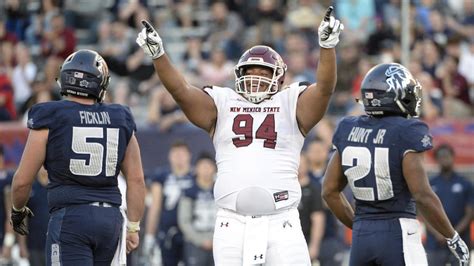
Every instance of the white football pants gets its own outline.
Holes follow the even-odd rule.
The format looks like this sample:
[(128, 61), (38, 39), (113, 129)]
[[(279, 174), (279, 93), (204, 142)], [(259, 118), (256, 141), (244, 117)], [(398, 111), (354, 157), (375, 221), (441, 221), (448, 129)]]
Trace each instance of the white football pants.
[[(263, 223), (254, 224), (252, 220), (252, 216), (244, 216), (228, 210), (223, 209), (219, 209), (217, 213), (217, 217), (215, 226), (213, 248), (214, 261), (216, 266), (268, 265), (271, 266), (277, 265), (306, 266), (311, 265), (308, 249), (301, 227), (298, 210), (296, 209), (285, 210), (280, 213), (276, 214), (261, 216)], [(266, 248), (262, 248), (262, 242)]]

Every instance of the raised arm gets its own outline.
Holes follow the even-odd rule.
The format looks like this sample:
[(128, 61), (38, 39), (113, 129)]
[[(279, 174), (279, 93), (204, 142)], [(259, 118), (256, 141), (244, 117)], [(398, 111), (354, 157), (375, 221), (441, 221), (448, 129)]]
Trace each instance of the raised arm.
[(312, 84), (303, 92), (299, 98), (297, 106), (297, 118), (301, 131), (306, 135), (321, 119), (325, 113), (331, 96), (335, 88), (337, 76), (336, 69), (336, 58), (335, 47), (339, 41), (339, 35), (344, 28), (343, 24), (332, 16), (331, 17), (332, 7), (329, 7), (324, 18), (319, 27), (318, 31), (319, 35), (320, 53), (319, 61), (316, 73), (317, 83)]
[(205, 93), (202, 89), (193, 86), (187, 82), (182, 74), (174, 67), (169, 58), (165, 53), (161, 38), (158, 34), (148, 22), (142, 21), (145, 27), (139, 34), (136, 41), (144, 51), (148, 55), (153, 58), (153, 64), (158, 75), (161, 81), (165, 87), (171, 94), (191, 122), (210, 133), (212, 133), (217, 117), (217, 110), (211, 97)]

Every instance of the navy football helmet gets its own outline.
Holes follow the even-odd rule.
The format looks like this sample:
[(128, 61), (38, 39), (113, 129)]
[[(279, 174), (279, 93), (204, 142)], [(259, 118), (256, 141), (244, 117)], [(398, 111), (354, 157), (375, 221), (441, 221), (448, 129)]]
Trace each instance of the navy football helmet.
[(364, 77), (361, 87), (362, 101), (365, 111), (369, 115), (377, 116), (394, 115), (398, 115), (406, 117), (417, 117), (420, 115), (421, 99), (421, 85), (414, 78), (407, 68), (400, 64), (393, 63), (375, 65)]
[(105, 61), (97, 52), (91, 50), (83, 49), (68, 56), (62, 65), (60, 71), (60, 76), (58, 81), (61, 95), (72, 95), (96, 99), (98, 102), (102, 102), (109, 84), (110, 77), (107, 65)]
[[(268, 46), (258, 45), (251, 48), (244, 52), (234, 70), (236, 79), (235, 84), (236, 92), (240, 94), (249, 101), (253, 103), (259, 103), (264, 100), (269, 98), (280, 90), (283, 83), (287, 67), (282, 58), (277, 52)], [(256, 75), (246, 75), (245, 69), (252, 66), (261, 66), (269, 68), (272, 72), (272, 78), (269, 78)], [(260, 90), (265, 87), (265, 90)]]

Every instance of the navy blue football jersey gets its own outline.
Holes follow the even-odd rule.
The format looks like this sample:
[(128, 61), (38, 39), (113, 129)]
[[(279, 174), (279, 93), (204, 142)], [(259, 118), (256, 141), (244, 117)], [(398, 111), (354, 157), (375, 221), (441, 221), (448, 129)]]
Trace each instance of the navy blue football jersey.
[(28, 116), (28, 127), (33, 130), (44, 129), (49, 129), (47, 149), (44, 165), (48, 173), (49, 180), (48, 191), (48, 203), (50, 211), (75, 204), (86, 204), (92, 202), (106, 202), (120, 207), (121, 201), (121, 195), (117, 185), (117, 177), (130, 139), (136, 130), (136, 126), (130, 110), (122, 105), (97, 103), (93, 105), (85, 105), (71, 101), (63, 100), (53, 102), (41, 103), (33, 106), (30, 110)]
[(215, 222), (217, 210), (214, 199), (213, 192), (213, 188), (208, 189), (204, 189), (200, 187), (195, 183), (192, 187), (184, 191), (184, 197), (190, 198), (193, 202), (192, 219), (193, 226), (196, 231), (205, 232), (212, 232), (214, 229)]
[(152, 182), (157, 182), (161, 184), (163, 196), (162, 201), (162, 207), (159, 225), (159, 231), (167, 231), (170, 227), (177, 226), (177, 207), (184, 190), (191, 188), (194, 184), (194, 177), (189, 173), (183, 176), (177, 176), (173, 174), (170, 170), (166, 170), (157, 174)]
[(413, 119), (407, 119), (397, 116), (377, 118), (369, 116), (362, 116), (358, 117), (346, 117), (339, 124), (333, 138), (333, 143), (340, 155), (344, 174), (347, 179), (356, 201), (355, 220), (362, 219), (383, 219), (401, 217), (414, 218), (416, 214), (416, 206), (403, 175), (402, 162), (404, 155), (408, 152), (422, 152), (432, 148), (432, 138), (426, 124), (419, 120)]

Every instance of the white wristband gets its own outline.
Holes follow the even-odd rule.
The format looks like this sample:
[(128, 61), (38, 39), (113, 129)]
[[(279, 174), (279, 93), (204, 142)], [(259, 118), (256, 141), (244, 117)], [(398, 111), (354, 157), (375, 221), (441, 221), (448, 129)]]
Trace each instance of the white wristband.
[(6, 247), (12, 247), (14, 245), (15, 241), (15, 235), (13, 233), (9, 232), (10, 233), (6, 233), (4, 237), (3, 246)]
[(139, 232), (140, 230), (140, 221), (136, 222), (134, 222), (128, 221), (127, 224), (127, 232), (132, 233)]

